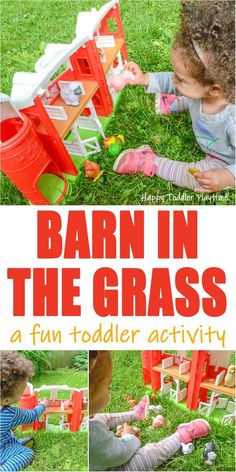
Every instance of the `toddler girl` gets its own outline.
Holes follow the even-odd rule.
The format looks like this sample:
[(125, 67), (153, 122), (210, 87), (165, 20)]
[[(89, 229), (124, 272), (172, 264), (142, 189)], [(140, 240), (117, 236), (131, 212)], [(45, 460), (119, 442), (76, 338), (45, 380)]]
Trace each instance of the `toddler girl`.
[[(141, 447), (140, 441), (136, 435), (136, 430), (127, 424), (129, 422), (144, 419), (148, 411), (148, 398), (146, 395), (137, 406), (132, 410), (128, 412), (119, 414), (104, 414), (98, 413), (109, 404), (109, 392), (112, 376), (112, 363), (109, 351), (90, 351), (89, 376), (89, 387), (90, 391), (89, 406), (90, 415), (89, 428), (89, 442), (90, 470), (116, 470), (139, 471), (152, 471), (175, 454), (180, 448), (181, 443), (186, 444), (197, 438), (207, 436), (210, 431), (210, 427), (207, 421), (199, 419), (180, 425), (175, 433), (163, 440), (156, 443), (151, 443)], [(116, 437), (110, 430), (121, 424), (125, 424), (120, 438)]]
[(17, 440), (14, 436), (11, 430), (21, 424), (30, 424), (38, 420), (44, 411), (49, 400), (42, 400), (38, 406), (33, 409), (27, 410), (10, 406), (18, 402), (27, 385), (27, 381), (33, 376), (34, 372), (33, 363), (15, 351), (2, 351), (0, 355), (1, 393), (0, 391), (0, 429), (1, 433), (0, 448), (0, 471), (18, 471), (30, 464), (34, 455), (32, 449), (25, 447), (26, 440)]
[(156, 155), (149, 146), (126, 150), (116, 159), (113, 170), (121, 174), (130, 174), (141, 172), (150, 177), (156, 175), (178, 186), (185, 187), (196, 191), (207, 192), (219, 191), (235, 185), (235, 121), (234, 86), (234, 2), (218, 0), (182, 0), (182, 29), (177, 35), (171, 53), (171, 61), (174, 72), (144, 73), (136, 63), (128, 62), (124, 69), (133, 72), (135, 79), (133, 84), (145, 86), (147, 93), (158, 93), (156, 97), (156, 113), (165, 114), (189, 110), (192, 120), (192, 125), (196, 140), (205, 154), (205, 158), (197, 162), (180, 162)]

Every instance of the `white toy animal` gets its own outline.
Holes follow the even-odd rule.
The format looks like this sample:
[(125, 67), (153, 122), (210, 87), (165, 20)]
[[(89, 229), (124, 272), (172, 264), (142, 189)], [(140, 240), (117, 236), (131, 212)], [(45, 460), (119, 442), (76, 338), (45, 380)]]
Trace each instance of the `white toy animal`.
[(60, 85), (61, 89), (61, 90), (60, 94), (62, 99), (65, 101), (66, 105), (79, 106), (80, 96), (83, 92), (81, 86), (79, 82), (71, 82), (67, 84)]

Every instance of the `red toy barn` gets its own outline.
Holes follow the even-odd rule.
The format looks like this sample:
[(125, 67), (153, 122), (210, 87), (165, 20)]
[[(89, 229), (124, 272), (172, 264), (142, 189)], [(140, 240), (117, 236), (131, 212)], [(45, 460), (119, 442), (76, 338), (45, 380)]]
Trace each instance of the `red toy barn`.
[[(122, 70), (124, 61), (128, 59), (118, 0), (111, 0), (98, 11), (94, 8), (91, 12), (83, 12), (78, 15), (76, 30), (76, 37), (71, 44), (50, 44), (46, 47), (44, 55), (35, 63), (35, 72), (18, 72), (14, 75), (11, 97), (1, 94), (2, 121), (1, 126), (1, 169), (32, 204), (44, 205), (61, 202), (68, 191), (69, 183), (74, 181), (78, 172), (79, 162), (78, 157), (84, 158), (100, 151), (97, 135), (105, 136), (99, 117), (104, 118), (112, 114), (117, 96), (108, 88), (107, 79)], [(60, 94), (63, 87), (77, 82), (81, 89), (81, 95), (77, 106), (65, 104)], [(85, 139), (80, 136), (81, 129), (90, 131), (93, 135)], [(61, 68), (65, 68), (59, 75), (54, 77)]]
[[(232, 424), (235, 419), (235, 386), (231, 387), (225, 385), (225, 378), (230, 357), (232, 351), (193, 351), (191, 359), (187, 357), (187, 351), (178, 351), (177, 354), (167, 353), (163, 351), (142, 351), (142, 364), (144, 384), (150, 383), (154, 391), (159, 390), (164, 394), (169, 393), (171, 398), (178, 403), (186, 399), (186, 407), (192, 410), (198, 410), (209, 415), (217, 408), (225, 409), (228, 414), (223, 419), (223, 424)], [(224, 394), (224, 397), (220, 398), (220, 394)]]

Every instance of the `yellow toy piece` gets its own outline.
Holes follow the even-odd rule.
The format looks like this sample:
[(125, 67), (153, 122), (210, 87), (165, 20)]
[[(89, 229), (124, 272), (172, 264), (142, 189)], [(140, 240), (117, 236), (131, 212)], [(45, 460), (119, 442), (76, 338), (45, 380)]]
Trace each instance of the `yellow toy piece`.
[(197, 172), (199, 171), (195, 168), (191, 167), (189, 169), (188, 167), (188, 172), (192, 175), (193, 175)]
[(107, 149), (110, 144), (120, 143), (118, 144), (124, 145), (125, 142), (124, 137), (123, 135), (119, 135), (115, 136), (111, 136), (103, 140), (103, 144)]

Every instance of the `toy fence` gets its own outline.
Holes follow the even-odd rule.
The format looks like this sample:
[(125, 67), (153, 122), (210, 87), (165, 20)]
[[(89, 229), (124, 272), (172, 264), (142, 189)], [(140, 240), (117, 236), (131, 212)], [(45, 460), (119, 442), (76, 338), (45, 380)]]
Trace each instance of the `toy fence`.
[[(220, 366), (221, 359), (219, 351), (218, 358), (214, 350), (213, 353), (205, 351), (193, 351), (193, 355), (191, 360), (184, 357), (179, 354), (174, 355), (160, 351), (142, 351), (142, 358), (143, 378), (145, 384), (151, 383), (153, 390), (159, 390), (163, 394), (168, 394), (177, 404), (186, 400), (186, 407), (192, 410), (198, 410), (208, 416), (213, 413), (215, 409), (223, 409), (227, 414), (222, 417), (222, 424), (233, 424), (235, 421), (235, 387), (228, 387), (224, 385), (224, 380), (227, 369), (225, 366), (229, 360), (231, 352), (223, 353), (222, 358), (223, 367)], [(211, 392), (210, 398), (207, 392)], [(219, 395), (224, 393), (225, 397)]]

